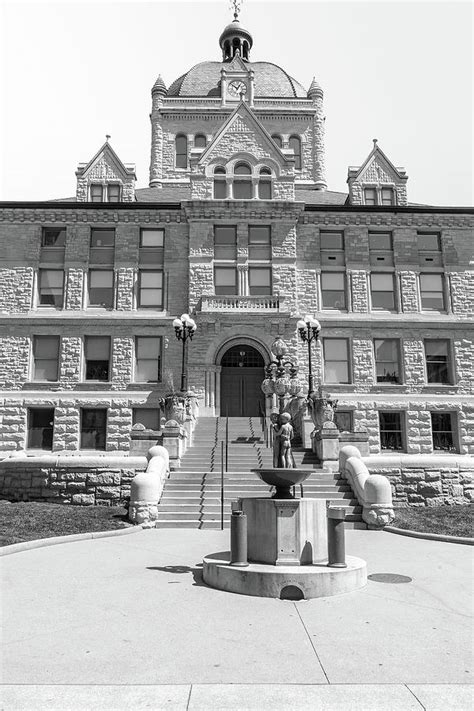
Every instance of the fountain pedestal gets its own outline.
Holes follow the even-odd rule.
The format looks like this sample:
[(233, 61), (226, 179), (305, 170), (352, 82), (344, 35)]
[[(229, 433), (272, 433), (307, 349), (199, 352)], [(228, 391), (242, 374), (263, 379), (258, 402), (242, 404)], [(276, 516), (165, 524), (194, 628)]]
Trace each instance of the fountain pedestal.
[(287, 499), (244, 498), (239, 499), (242, 510), (247, 517), (247, 541), (249, 562), (260, 563), (281, 566), (291, 566), (310, 565), (323, 561), (327, 556), (326, 501), (321, 499)]

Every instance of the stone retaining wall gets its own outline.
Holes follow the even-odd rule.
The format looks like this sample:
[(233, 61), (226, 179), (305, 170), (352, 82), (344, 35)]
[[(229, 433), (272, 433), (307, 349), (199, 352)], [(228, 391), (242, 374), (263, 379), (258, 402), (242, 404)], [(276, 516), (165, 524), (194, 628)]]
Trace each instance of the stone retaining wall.
[(0, 462), (0, 498), (16, 501), (36, 501), (80, 505), (119, 505), (129, 498), (131, 481), (137, 473), (146, 470), (147, 462), (145, 457), (132, 457), (128, 463), (123, 460), (96, 462), (89, 464), (77, 461), (78, 457), (71, 458), (65, 457), (63, 461), (55, 457), (49, 457), (42, 461), (38, 458), (7, 459)]
[(423, 507), (423, 506), (434, 507), (442, 505), (451, 505), (468, 504), (474, 502), (474, 458), (456, 458), (451, 462), (433, 456), (431, 462), (420, 461), (416, 462), (405, 461), (391, 462), (372, 461), (369, 457), (363, 459), (371, 473), (381, 474), (387, 477), (391, 484), (394, 507), (410, 506)]

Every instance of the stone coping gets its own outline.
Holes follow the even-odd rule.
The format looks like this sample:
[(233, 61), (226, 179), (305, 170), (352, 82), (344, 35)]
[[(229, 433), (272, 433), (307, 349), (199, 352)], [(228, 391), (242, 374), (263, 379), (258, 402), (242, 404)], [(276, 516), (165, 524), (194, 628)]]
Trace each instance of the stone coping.
[(449, 535), (414, 531), (407, 529), (403, 529), (392, 526), (385, 526), (383, 530), (387, 532), (414, 538), (438, 541), (461, 544), (464, 545), (474, 545), (474, 538), (466, 537), (460, 537)]
[(474, 457), (469, 455), (453, 454), (447, 454), (443, 455), (437, 454), (388, 454), (384, 455), (377, 455), (363, 456), (362, 460), (369, 469), (378, 468), (398, 468), (409, 467), (422, 469), (428, 467), (452, 468), (457, 467), (470, 468), (474, 469)]
[(146, 469), (148, 463), (146, 456), (134, 456), (118, 455), (114, 454), (101, 456), (95, 455), (60, 454), (56, 455), (46, 454), (48, 455), (31, 455), (8, 457), (0, 461), (0, 469), (51, 468), (59, 468), (63, 469), (74, 468), (114, 469), (118, 468), (131, 469)]
[(2, 547), (0, 547), (0, 557), (33, 549), (85, 540), (104, 538), (130, 534), (142, 530), (142, 525), (135, 525), (123, 528), (96, 532), (88, 532), (80, 534), (74, 534), (27, 541)]

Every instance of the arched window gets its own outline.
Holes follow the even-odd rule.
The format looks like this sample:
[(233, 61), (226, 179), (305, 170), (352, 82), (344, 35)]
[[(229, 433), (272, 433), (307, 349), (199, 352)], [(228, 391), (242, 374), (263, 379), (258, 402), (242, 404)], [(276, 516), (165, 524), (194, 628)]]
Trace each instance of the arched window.
[(243, 58), (248, 60), (249, 52), (249, 46), (247, 41), (244, 41), (243, 44)]
[(182, 135), (177, 135), (175, 141), (175, 154), (176, 152), (175, 162), (176, 168), (182, 168), (186, 169), (188, 164), (187, 136)]
[(282, 147), (282, 140), (281, 136), (277, 135), (278, 134), (273, 134), (271, 137), (276, 144), (281, 150)]
[(263, 167), (260, 171), (258, 189), (258, 195), (259, 199), (266, 200), (271, 200), (272, 198), (271, 170), (267, 167)]
[(226, 199), (227, 195), (226, 176), (226, 172), (225, 168), (221, 166), (217, 166), (214, 171), (214, 199)]
[(205, 148), (207, 144), (207, 140), (205, 135), (201, 134), (197, 134), (195, 137), (194, 142), (194, 147), (197, 148)]
[(226, 41), (224, 44), (224, 48), (225, 56), (226, 59), (231, 57), (230, 41)]
[(252, 192), (251, 169), (249, 165), (245, 163), (240, 163), (235, 166), (234, 172), (233, 193), (234, 199), (252, 199)]
[(301, 139), (297, 136), (291, 136), (289, 140), (289, 147), (294, 150), (295, 160), (295, 170), (301, 170), (302, 168), (301, 144)]

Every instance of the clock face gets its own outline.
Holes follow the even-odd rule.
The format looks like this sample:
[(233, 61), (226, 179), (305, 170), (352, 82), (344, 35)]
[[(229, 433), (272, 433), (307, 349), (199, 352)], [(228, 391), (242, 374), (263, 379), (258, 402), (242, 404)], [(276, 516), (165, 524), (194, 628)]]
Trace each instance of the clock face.
[(229, 83), (229, 94), (236, 97), (242, 96), (246, 94), (247, 90), (247, 86), (242, 80), (236, 80)]

